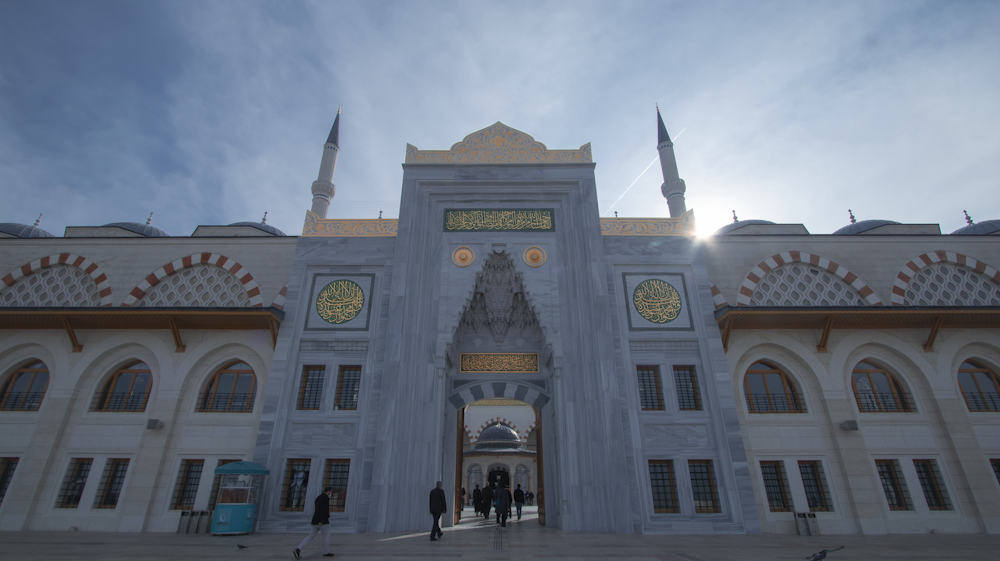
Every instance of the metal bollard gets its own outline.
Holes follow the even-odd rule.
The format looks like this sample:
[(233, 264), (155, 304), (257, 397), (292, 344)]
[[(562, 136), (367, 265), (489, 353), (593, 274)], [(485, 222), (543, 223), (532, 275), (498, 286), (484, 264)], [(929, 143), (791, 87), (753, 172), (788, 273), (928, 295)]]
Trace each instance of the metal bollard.
[(809, 534), (813, 536), (817, 536), (821, 534), (820, 533), (818, 524), (818, 520), (815, 514), (811, 512), (807, 514), (806, 518)]
[(197, 533), (208, 533), (210, 529), (211, 525), (211, 517), (209, 511), (200, 511), (200, 516), (198, 525), (197, 529)]
[(798, 535), (805, 536), (809, 536), (809, 529), (807, 519), (807, 513), (799, 512), (795, 514), (796, 526), (798, 531)]

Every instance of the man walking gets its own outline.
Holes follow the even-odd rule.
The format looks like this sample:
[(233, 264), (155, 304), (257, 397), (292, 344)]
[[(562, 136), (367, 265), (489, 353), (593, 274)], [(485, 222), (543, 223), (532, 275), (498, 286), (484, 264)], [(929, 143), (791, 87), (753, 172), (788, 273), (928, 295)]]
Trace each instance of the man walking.
[(474, 510), (477, 517), (479, 515), (482, 507), (482, 492), (479, 488), (479, 486), (477, 483), (472, 495)]
[(328, 486), (324, 488), (323, 493), (318, 496), (315, 501), (314, 515), (311, 522), (312, 527), (308, 536), (293, 550), (293, 554), (296, 559), (300, 559), (301, 549), (305, 547), (318, 533), (322, 532), (324, 539), (323, 557), (332, 557), (336, 554), (330, 552), (330, 528), (329, 524), (330, 510), (330, 498), (333, 488)]
[(494, 496), (493, 485), (491, 482), (484, 486), (482, 497), (482, 512), (486, 520), (488, 520), (490, 515), (490, 511), (493, 504)]
[(435, 488), (430, 492), (429, 503), (430, 512), (434, 519), (430, 540), (435, 541), (443, 536), (439, 523), (441, 515), (447, 511), (445, 494), (442, 488), (442, 482), (438, 481)]
[(513, 497), (516, 508), (517, 515), (517, 519), (520, 520), (522, 515), (522, 508), (524, 504), (525, 500), (525, 493), (521, 490), (521, 486), (522, 485), (518, 484), (516, 489), (513, 494)]
[(506, 486), (500, 486), (496, 492), (497, 512), (497, 523), (504, 527), (509, 516), (511, 507), (511, 494)]

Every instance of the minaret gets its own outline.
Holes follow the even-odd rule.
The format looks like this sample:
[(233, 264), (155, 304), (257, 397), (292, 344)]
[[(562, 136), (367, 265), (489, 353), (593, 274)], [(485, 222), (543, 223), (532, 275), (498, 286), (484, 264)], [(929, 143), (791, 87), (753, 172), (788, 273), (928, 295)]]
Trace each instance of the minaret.
[(333, 181), (337, 159), (339, 152), (339, 127), (340, 107), (325, 145), (320, 168), (318, 178), (312, 185), (313, 202), (311, 211), (321, 218), (326, 218), (330, 202), (335, 193), (335, 187)]
[(684, 196), (686, 189), (685, 183), (679, 176), (672, 142), (668, 134), (657, 107), (658, 144), (657, 148), (664, 182), (661, 187), (661, 192), (667, 200), (671, 217), (679, 217), (687, 210)]

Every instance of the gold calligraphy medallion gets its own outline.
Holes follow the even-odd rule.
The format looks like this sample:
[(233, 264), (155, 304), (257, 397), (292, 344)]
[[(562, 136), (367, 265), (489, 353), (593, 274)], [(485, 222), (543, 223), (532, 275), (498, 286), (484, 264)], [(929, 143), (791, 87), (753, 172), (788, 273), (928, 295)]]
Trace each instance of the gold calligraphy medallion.
[(316, 309), (321, 318), (330, 323), (337, 324), (345, 323), (355, 318), (364, 307), (364, 294), (362, 288), (355, 282), (345, 279), (340, 279), (327, 284), (319, 293), (316, 303)]
[(633, 292), (633, 302), (637, 312), (645, 319), (654, 323), (669, 323), (678, 317), (682, 308), (681, 298), (677, 290), (671, 284), (659, 279), (649, 279), (640, 283)]

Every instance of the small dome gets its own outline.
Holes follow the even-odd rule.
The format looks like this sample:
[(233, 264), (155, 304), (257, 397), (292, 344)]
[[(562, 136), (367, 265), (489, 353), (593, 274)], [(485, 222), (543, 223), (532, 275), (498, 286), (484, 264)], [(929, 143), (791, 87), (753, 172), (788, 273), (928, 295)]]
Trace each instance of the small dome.
[(55, 237), (50, 233), (37, 227), (14, 223), (0, 223), (0, 232), (16, 237), (23, 238), (50, 238)]
[(745, 226), (754, 225), (774, 225), (775, 223), (770, 221), (764, 220), (751, 219), (747, 220), (737, 221), (727, 225), (715, 231), (713, 235), (723, 235)]
[(490, 426), (483, 430), (473, 448), (474, 451), (496, 451), (521, 450), (521, 443), (515, 431), (509, 427), (501, 424), (496, 424)]
[(121, 222), (117, 223), (112, 223), (104, 225), (104, 227), (118, 227), (146, 237), (169, 237), (169, 235), (163, 231), (150, 225), (148, 225), (132, 222)]
[(287, 236), (282, 231), (270, 225), (257, 222), (238, 222), (229, 225), (232, 226), (246, 226), (255, 228), (275, 236)]
[(1000, 219), (995, 220), (989, 220), (966, 226), (952, 232), (951, 235), (988, 235), (1000, 231)]
[(864, 220), (841, 228), (832, 233), (835, 235), (854, 235), (886, 225), (892, 225), (899, 224), (898, 222), (886, 220)]

